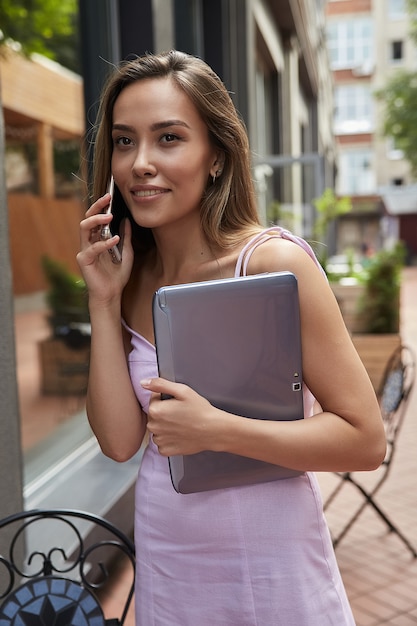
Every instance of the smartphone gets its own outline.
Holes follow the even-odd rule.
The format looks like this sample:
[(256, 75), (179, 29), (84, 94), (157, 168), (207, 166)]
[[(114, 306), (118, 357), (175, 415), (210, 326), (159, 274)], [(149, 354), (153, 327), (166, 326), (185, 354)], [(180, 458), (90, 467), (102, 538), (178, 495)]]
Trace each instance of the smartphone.
[[(112, 261), (116, 264), (120, 264), (122, 259), (121, 249), (122, 245), (122, 241), (120, 241), (119, 244), (109, 249)], [(110, 202), (105, 211), (106, 215), (112, 212), (113, 198), (115, 189), (113, 176), (111, 176), (109, 185), (108, 192), (111, 196)], [(115, 234), (120, 234), (112, 232), (110, 224), (103, 226), (101, 233), (101, 239), (106, 240), (110, 239)]]

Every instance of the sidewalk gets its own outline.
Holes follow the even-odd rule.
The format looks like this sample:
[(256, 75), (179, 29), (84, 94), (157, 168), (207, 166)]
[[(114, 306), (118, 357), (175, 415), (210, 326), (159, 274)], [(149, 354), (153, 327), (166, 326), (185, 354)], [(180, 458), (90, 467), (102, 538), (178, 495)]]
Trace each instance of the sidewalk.
[[(402, 626), (417, 625), (417, 561), (397, 537), (388, 533), (384, 524), (368, 507), (336, 550), (339, 563), (358, 626), (375, 626), (379, 625)], [(31, 310), (24, 307), (16, 309), (16, 337), (19, 395), (22, 418), (22, 444), (24, 449), (31, 447), (54, 429), (57, 425), (82, 408), (84, 398), (40, 396), (39, 371), (35, 342), (47, 336), (49, 331), (44, 312), (40, 305)], [(391, 474), (378, 496), (377, 501), (417, 549), (417, 493), (416, 484), (417, 460), (417, 384), (411, 397), (406, 418), (401, 433)], [(402, 340), (417, 352), (417, 267), (404, 270), (401, 319), (402, 323)], [(329, 526), (336, 532), (347, 511), (361, 502), (360, 497), (346, 486), (328, 512)], [(320, 473), (319, 478), (324, 498), (334, 483), (334, 475)], [(123, 568), (117, 575), (118, 579), (108, 603), (117, 606), (117, 590), (126, 584)], [(132, 610), (124, 626), (134, 626)]]

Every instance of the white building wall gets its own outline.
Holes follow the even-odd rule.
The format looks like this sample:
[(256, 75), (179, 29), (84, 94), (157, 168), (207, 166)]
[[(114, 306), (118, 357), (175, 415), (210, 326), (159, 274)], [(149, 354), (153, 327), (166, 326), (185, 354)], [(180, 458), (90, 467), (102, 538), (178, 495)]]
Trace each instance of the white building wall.
[[(335, 132), (339, 135), (338, 150), (339, 175), (337, 183), (337, 193), (350, 195), (377, 194), (381, 187), (400, 183), (406, 185), (412, 182), (409, 165), (395, 149), (391, 141), (383, 136), (383, 120), (384, 104), (375, 98), (375, 92), (385, 86), (389, 77), (402, 69), (413, 70), (417, 67), (417, 51), (409, 36), (409, 19), (406, 12), (394, 15), (389, 8), (395, 4), (389, 0), (371, 0), (369, 12), (359, 11), (355, 2), (351, 2), (352, 12), (337, 12), (337, 0), (328, 0), (335, 7), (327, 21), (328, 33), (334, 23), (345, 24), (349, 21), (370, 19), (371, 28), (371, 54), (362, 59), (359, 52), (352, 63), (347, 62), (332, 65), (332, 69), (337, 72), (335, 80), (336, 105)], [(347, 94), (349, 90), (356, 107), (351, 119), (340, 119), (340, 108), (348, 109)], [(368, 112), (365, 106), (359, 106), (360, 97), (364, 102), (367, 89), (373, 102)], [(394, 47), (402, 45), (403, 58), (397, 60), (393, 59)], [(359, 29), (358, 38), (354, 50), (367, 52), (361, 46)], [(351, 170), (356, 162), (357, 172)], [(352, 89), (357, 91), (352, 97)], [(369, 140), (365, 141), (365, 136), (369, 136)]]
[[(404, 70), (414, 70), (417, 66), (417, 51), (409, 36), (410, 21), (407, 14), (399, 15), (390, 14), (385, 1), (374, 1), (373, 14), (375, 24), (376, 42), (376, 57), (377, 61), (373, 78), (373, 89), (378, 90), (385, 86), (389, 78), (399, 71)], [(402, 153), (398, 151), (389, 139), (382, 137), (382, 130), (384, 107), (382, 102), (376, 102), (376, 133), (374, 141), (375, 153), (376, 180), (378, 188), (391, 185), (396, 181), (402, 180), (404, 185), (410, 184), (412, 180), (409, 164), (402, 158)], [(392, 56), (393, 48), (396, 42), (402, 42), (403, 56), (402, 60), (394, 60)]]

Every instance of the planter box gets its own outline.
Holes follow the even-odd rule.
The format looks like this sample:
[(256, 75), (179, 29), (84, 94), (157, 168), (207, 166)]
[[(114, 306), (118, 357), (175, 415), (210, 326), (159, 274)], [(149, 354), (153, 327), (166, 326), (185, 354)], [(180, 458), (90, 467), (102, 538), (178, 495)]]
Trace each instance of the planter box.
[(378, 391), (387, 362), (391, 355), (401, 342), (401, 338), (399, 334), (356, 334), (352, 335), (352, 340), (365, 367), (369, 375), (375, 391)]
[(81, 395), (85, 394), (87, 389), (90, 347), (72, 348), (67, 346), (62, 340), (51, 338), (38, 343), (41, 375), (41, 390), (43, 394), (66, 395)]
[(347, 328), (352, 337), (352, 340), (368, 373), (375, 390), (378, 391), (387, 362), (393, 352), (401, 344), (401, 339), (400, 335), (396, 333), (384, 334), (372, 334), (366, 333), (363, 317), (359, 312), (359, 302), (364, 290), (364, 286), (357, 284), (346, 284), (332, 283), (331, 287), (338, 303)]
[(331, 283), (331, 287), (339, 306), (347, 328), (351, 334), (354, 333), (363, 333), (366, 331), (363, 317), (359, 312), (359, 302), (364, 292), (364, 286), (360, 284), (349, 284)]

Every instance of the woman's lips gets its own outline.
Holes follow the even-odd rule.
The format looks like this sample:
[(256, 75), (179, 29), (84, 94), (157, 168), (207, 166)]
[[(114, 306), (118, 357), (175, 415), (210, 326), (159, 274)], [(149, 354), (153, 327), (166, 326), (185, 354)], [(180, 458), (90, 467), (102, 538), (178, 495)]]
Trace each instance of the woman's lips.
[(132, 192), (135, 197), (139, 197), (140, 198), (159, 195), (163, 194), (167, 192), (167, 190), (157, 189), (149, 189), (145, 190), (140, 190), (134, 191)]

